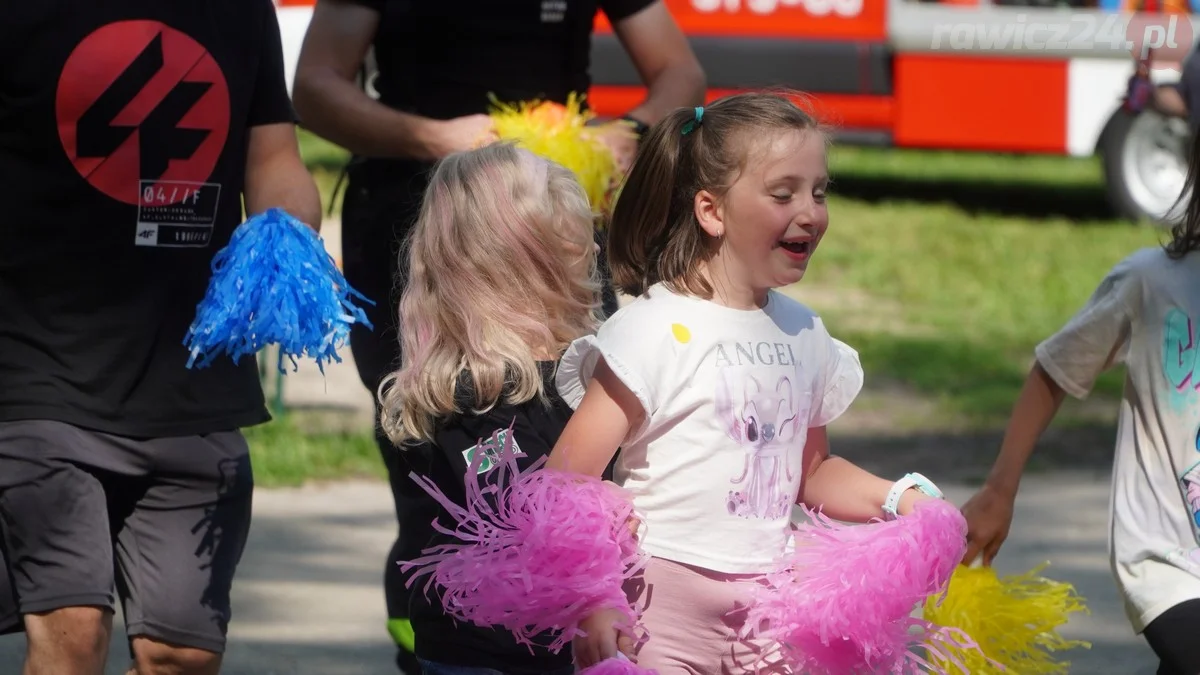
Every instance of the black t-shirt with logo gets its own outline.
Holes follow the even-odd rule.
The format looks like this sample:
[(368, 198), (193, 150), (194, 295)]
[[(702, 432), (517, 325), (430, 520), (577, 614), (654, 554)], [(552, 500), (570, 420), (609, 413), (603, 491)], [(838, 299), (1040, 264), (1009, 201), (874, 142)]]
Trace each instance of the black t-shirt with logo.
[[(510, 427), (518, 466), (523, 470), (543, 456), (548, 456), (571, 416), (572, 410), (556, 393), (553, 379), (555, 362), (541, 362), (547, 401), (534, 400), (518, 405), (498, 404), (483, 414), (461, 414), (442, 421), (434, 433), (435, 443), (403, 451), (420, 453), (429, 463), (417, 462), (420, 473), (425, 475), (454, 503), (464, 505), (466, 473), (482, 441), (486, 444), (498, 431), (507, 434)], [(429, 661), (456, 666), (494, 669), (512, 675), (531, 675), (571, 667), (572, 659), (569, 644), (556, 655), (543, 647), (530, 648), (520, 644), (504, 628), (483, 628), (455, 620), (444, 613), (436, 584), (425, 592), (428, 576), (416, 579), (410, 605), (410, 618), (415, 635), (417, 657)], [(464, 374), (459, 380), (456, 396), (460, 410), (471, 410), (481, 406), (474, 399), (470, 378)], [(477, 479), (481, 485), (494, 484), (496, 456), (490, 452), (480, 463)], [(426, 547), (458, 542), (454, 537), (434, 532)], [(442, 507), (437, 518), (448, 530), (455, 530), (456, 523)], [(548, 645), (554, 636), (546, 635), (534, 640), (540, 645)]]
[(271, 0), (203, 0), (191, 3), (148, 0), (39, 0), (0, 4), (0, 183), (5, 211), (0, 229), (0, 420), (55, 419), (88, 428), (133, 436), (185, 435), (249, 425), (268, 420), (254, 358), (244, 358), (237, 366), (224, 356), (204, 370), (189, 370), (183, 341), (211, 275), (211, 260), (243, 218), (241, 201), (248, 136), (251, 126), (294, 121), (283, 70), (279, 30)]

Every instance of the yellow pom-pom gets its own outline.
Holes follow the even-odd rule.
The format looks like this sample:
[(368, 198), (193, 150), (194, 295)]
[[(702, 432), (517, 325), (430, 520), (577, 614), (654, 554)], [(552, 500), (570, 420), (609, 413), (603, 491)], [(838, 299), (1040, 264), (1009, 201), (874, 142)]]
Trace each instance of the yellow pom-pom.
[(612, 152), (601, 139), (601, 135), (607, 133), (634, 133), (622, 122), (588, 126), (594, 115), (582, 109), (582, 98), (572, 93), (565, 106), (554, 102), (532, 101), (508, 104), (493, 100), (495, 107), (491, 114), (497, 136), (503, 140), (509, 140), (537, 155), (561, 165), (573, 172), (588, 196), (592, 208), (598, 213), (605, 213), (616, 178), (618, 167)]
[[(999, 578), (991, 567), (968, 567), (960, 565), (952, 576), (945, 596), (933, 596), (926, 602), (923, 615), (926, 620), (944, 626), (962, 629), (976, 641), (983, 652), (954, 650), (954, 654), (973, 675), (1004, 673), (1008, 675), (1048, 675), (1068, 672), (1069, 663), (1056, 661), (1051, 653), (1078, 647), (1090, 648), (1090, 642), (1065, 640), (1058, 632), (1058, 628), (1067, 622), (1070, 613), (1088, 610), (1070, 583), (1057, 582), (1038, 575), (1048, 564), (1044, 564), (1027, 573)], [(1001, 669), (987, 659), (993, 660), (1006, 668)]]

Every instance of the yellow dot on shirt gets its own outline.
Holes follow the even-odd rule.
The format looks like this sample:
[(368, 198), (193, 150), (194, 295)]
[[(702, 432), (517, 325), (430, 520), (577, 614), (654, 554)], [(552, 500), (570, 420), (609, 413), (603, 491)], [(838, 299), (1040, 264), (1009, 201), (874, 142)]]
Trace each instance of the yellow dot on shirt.
[(672, 333), (675, 339), (679, 342), (685, 344), (690, 342), (691, 336), (689, 329), (685, 326), (675, 322), (671, 327)]

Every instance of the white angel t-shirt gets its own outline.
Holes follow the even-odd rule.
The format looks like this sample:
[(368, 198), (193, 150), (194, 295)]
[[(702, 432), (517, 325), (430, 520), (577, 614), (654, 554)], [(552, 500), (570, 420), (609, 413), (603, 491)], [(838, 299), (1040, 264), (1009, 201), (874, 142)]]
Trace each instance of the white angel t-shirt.
[(787, 545), (792, 507), (799, 497), (803, 473), (804, 447), (808, 429), (828, 425), (848, 408), (862, 387), (863, 375), (857, 353), (828, 334), (820, 318), (811, 309), (775, 291), (761, 310), (739, 310), (673, 292), (660, 284), (613, 315), (596, 334), (575, 340), (562, 359), (556, 381), (560, 395), (573, 407), (578, 407), (600, 357), (637, 398), (645, 412), (641, 426), (633, 430), (619, 453), (613, 479), (632, 494), (635, 508), (643, 519), (642, 544), (649, 555), (724, 573), (758, 573), (770, 569)]

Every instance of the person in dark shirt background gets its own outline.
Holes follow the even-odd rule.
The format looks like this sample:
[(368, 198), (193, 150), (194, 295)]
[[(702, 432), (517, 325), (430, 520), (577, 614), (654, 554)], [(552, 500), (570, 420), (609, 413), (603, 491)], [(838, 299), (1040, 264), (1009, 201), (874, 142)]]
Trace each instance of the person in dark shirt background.
[[(418, 467), (454, 503), (466, 505), (466, 481), (491, 481), (496, 449), (508, 434), (522, 470), (551, 450), (572, 412), (557, 394), (553, 379), (557, 360), (571, 340), (594, 331), (598, 324), (593, 220), (586, 194), (568, 170), (503, 142), (480, 149), (451, 155), (436, 166), (419, 220), (412, 231), (409, 258), (410, 281), (401, 298), (403, 358), (402, 368), (387, 378), (381, 400), (381, 426), (399, 453), (422, 452)], [(570, 648), (558, 654), (521, 645), (503, 628), (479, 628), (446, 615), (435, 587), (426, 594), (420, 578), (410, 606), (416, 656), (425, 675), (521, 675), (574, 673)], [(434, 514), (451, 531), (456, 523), (439, 505)], [(455, 539), (435, 532), (423, 545), (453, 543)], [(475, 475), (466, 475), (476, 452), (485, 452)], [(499, 445), (486, 442), (498, 435)]]
[(150, 0), (41, 0), (0, 4), (0, 174), (6, 212), (0, 231), (0, 583), (0, 634), (24, 630), (27, 637), (26, 675), (101, 675), (108, 655), (115, 595), (122, 603), (135, 675), (213, 675), (219, 671), (231, 617), (230, 590), (250, 526), (253, 481), (247, 445), (239, 429), (269, 420), (254, 359), (220, 360), (204, 370), (190, 370), (183, 341), (211, 277), (211, 261), (248, 213), (279, 207), (317, 228), (321, 217), (319, 194), (299, 155), (293, 111), (288, 97), (276, 13), (270, 0), (210, 0), (196, 4)]
[[(305, 127), (354, 153), (342, 209), (343, 259), (347, 281), (379, 304), (366, 310), (376, 330), (352, 329), (351, 350), (363, 384), (375, 393), (384, 375), (397, 367), (399, 356), (395, 307), (406, 276), (398, 268), (399, 248), (418, 211), (431, 163), (453, 152), (468, 150), (490, 131), (490, 94), (504, 103), (535, 99), (565, 102), (570, 92), (588, 92), (592, 27), (597, 10), (603, 11), (647, 86), (647, 97), (626, 115), (641, 132), (677, 107), (703, 104), (706, 78), (688, 43), (662, 0), (533, 0), (449, 2), (420, 2), (413, 0), (318, 0), (299, 58), (293, 90), (294, 101)], [(434, 504), (407, 478), (417, 451), (398, 453), (381, 433), (376, 435), (390, 475), (400, 533), (388, 559), (385, 576), (390, 632), (402, 648), (397, 657), (402, 668), (416, 672), (411, 656), (412, 634), (406, 621), (409, 592), (394, 561), (416, 558), (429, 534)], [(372, 45), (379, 71), (374, 83), (380, 98), (374, 100), (357, 81)], [(620, 162), (631, 162), (637, 140), (614, 135), (608, 139)], [(616, 310), (616, 297), (609, 285), (605, 294), (606, 314)]]

